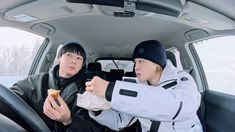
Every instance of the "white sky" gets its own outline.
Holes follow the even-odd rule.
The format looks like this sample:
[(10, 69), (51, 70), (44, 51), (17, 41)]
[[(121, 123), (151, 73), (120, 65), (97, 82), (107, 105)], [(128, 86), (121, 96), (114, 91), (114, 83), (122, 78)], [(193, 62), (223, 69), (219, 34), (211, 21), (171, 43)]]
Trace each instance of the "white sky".
[(0, 47), (12, 47), (12, 46), (17, 44), (19, 45), (23, 45), (23, 44), (28, 47), (30, 48), (34, 48), (31, 46), (34, 46), (35, 42), (36, 42), (38, 37), (42, 38), (40, 36), (27, 32), (21, 30), (10, 28), (4, 27), (0, 27)]

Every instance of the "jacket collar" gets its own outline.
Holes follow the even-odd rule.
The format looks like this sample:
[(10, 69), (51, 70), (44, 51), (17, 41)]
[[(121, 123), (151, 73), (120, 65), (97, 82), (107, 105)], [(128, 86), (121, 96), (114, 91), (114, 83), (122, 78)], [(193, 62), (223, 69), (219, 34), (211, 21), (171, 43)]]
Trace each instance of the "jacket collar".
[(64, 81), (61, 83), (68, 83), (63, 85), (66, 85), (63, 87), (66, 87), (72, 83), (74, 83), (78, 86), (77, 87), (81, 88), (79, 87), (84, 87), (85, 83), (85, 77), (84, 75), (85, 69), (83, 68), (75, 75), (69, 78), (62, 78), (58, 76), (59, 65), (56, 65), (49, 73), (49, 84), (50, 88), (54, 88), (58, 89), (56, 83), (56, 81)]
[(159, 81), (157, 85), (160, 85), (164, 83), (165, 85), (165, 82), (173, 81), (177, 80), (177, 74), (179, 70), (175, 67), (173, 65), (171, 61), (169, 60), (167, 60), (167, 62), (166, 66), (163, 70), (162, 74)]

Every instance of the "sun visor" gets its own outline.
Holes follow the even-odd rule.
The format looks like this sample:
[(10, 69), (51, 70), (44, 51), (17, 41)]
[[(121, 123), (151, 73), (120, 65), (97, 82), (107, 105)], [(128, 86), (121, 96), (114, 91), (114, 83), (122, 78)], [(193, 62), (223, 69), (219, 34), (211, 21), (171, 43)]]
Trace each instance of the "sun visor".
[(131, 11), (138, 10), (147, 11), (171, 16), (178, 17), (182, 11), (182, 5), (181, 0), (66, 0), (67, 2), (78, 3), (90, 4), (101, 5), (110, 6), (121, 7), (126, 8), (126, 5), (135, 5), (133, 6), (128, 6), (135, 9), (131, 10)]

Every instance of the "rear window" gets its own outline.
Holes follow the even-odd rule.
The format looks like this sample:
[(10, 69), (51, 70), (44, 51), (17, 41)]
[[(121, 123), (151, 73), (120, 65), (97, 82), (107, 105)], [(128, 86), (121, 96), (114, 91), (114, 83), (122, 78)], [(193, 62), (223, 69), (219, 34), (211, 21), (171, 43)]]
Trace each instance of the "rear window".
[(96, 61), (101, 63), (102, 71), (104, 71), (108, 72), (112, 69), (123, 69), (125, 73), (126, 72), (131, 72), (133, 71), (133, 67), (134, 65), (133, 61), (129, 60), (117, 60), (113, 59), (115, 60), (100, 60)]

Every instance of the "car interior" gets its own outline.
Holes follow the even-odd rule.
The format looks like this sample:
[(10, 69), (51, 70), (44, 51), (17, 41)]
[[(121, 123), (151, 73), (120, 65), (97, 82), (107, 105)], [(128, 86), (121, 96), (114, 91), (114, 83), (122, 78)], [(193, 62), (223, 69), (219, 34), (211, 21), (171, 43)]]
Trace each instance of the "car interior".
[[(60, 46), (69, 42), (78, 42), (85, 48), (87, 55), (86, 67), (87, 69), (88, 80), (95, 76), (99, 76), (111, 82), (124, 79), (122, 77), (136, 77), (133, 70), (132, 53), (135, 46), (142, 41), (147, 40), (157, 40), (165, 45), (167, 57), (178, 69), (186, 71), (192, 75), (196, 82), (198, 89), (202, 96), (201, 105), (198, 111), (199, 116), (205, 132), (231, 132), (235, 130), (234, 121), (235, 123), (235, 96), (222, 93), (211, 90), (207, 83), (203, 69), (200, 63), (200, 60), (192, 44), (199, 41), (222, 36), (231, 35), (235, 35), (235, 14), (233, 11), (235, 7), (235, 1), (231, 0), (111, 0), (11, 0), (2, 0), (0, 6), (0, 27), (11, 27), (33, 33), (44, 37), (45, 39), (37, 52), (29, 71), (27, 75), (31, 75), (43, 72), (49, 72), (51, 67), (55, 66), (56, 55)], [(0, 131), (4, 130), (19, 131), (50, 131), (47, 126), (43, 121), (32, 109), (5, 86), (0, 83)], [(130, 71), (121, 68), (117, 65), (120, 60), (130, 62), (132, 66)], [(106, 71), (102, 62), (106, 60), (111, 61), (113, 66)]]

